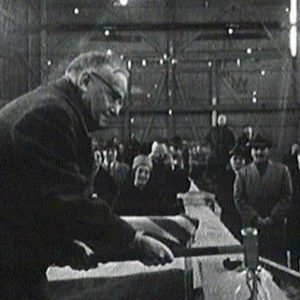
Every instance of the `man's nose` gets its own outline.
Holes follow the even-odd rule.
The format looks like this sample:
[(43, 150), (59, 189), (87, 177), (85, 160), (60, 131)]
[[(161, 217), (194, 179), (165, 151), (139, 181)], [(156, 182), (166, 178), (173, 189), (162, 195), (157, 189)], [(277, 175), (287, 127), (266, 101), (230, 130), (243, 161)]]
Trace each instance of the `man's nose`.
[(110, 110), (111, 114), (115, 115), (119, 115), (120, 111), (121, 110), (123, 106), (123, 102), (119, 101), (115, 103), (114, 104), (114, 105), (110, 107)]

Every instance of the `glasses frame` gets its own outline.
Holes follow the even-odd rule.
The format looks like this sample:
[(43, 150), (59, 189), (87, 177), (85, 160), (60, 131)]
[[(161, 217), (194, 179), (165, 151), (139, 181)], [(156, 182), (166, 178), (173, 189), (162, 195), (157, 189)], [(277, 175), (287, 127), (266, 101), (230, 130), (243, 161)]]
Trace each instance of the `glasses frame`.
[(110, 92), (109, 92), (114, 102), (123, 102), (124, 100), (118, 91), (117, 91), (109, 84), (107, 80), (102, 77), (102, 76), (97, 73), (93, 71), (91, 71), (90, 74), (102, 82)]

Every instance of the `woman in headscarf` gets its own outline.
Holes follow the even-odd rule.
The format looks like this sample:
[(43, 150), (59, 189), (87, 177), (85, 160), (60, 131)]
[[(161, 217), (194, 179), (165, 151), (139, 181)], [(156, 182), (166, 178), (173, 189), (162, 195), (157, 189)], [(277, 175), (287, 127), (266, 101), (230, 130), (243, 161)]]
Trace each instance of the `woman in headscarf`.
[(117, 214), (122, 215), (162, 215), (162, 213), (157, 202), (157, 198), (155, 195), (156, 192), (148, 185), (153, 165), (151, 159), (146, 155), (137, 155), (133, 160), (132, 166), (128, 180), (120, 189), (118, 194), (113, 204), (113, 209)]

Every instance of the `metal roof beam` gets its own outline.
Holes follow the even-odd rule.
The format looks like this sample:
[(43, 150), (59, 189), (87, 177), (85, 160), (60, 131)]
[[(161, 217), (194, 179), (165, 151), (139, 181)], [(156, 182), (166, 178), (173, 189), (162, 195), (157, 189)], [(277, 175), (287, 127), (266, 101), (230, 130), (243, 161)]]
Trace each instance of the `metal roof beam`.
[(208, 31), (225, 30), (230, 27), (236, 30), (262, 30), (263, 32), (265, 26), (270, 30), (283, 30), (281, 23), (277, 22), (270, 22), (262, 24), (257, 22), (251, 22), (229, 23), (225, 22), (217, 23), (219, 22), (209, 23), (153, 23), (149, 22), (141, 23), (103, 23), (101, 24), (93, 22), (76, 23), (75, 24), (73, 18), (69, 23), (66, 19), (64, 23), (57, 24), (49, 22), (45, 24), (45, 29), (49, 31), (95, 31), (108, 29), (112, 30), (121, 31), (180, 31), (184, 30), (189, 31)]

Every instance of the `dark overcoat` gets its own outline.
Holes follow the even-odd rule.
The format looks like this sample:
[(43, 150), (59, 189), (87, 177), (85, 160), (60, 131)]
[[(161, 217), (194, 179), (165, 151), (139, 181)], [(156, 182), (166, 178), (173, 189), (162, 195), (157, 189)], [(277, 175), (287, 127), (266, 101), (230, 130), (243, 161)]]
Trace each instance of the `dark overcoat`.
[(91, 177), (93, 161), (91, 142), (89, 132), (93, 124), (88, 110), (85, 106), (80, 93), (68, 79), (63, 78), (58, 81), (39, 88), (11, 102), (0, 111), (0, 239), (1, 255), (0, 267), (41, 269), (58, 260), (64, 259), (67, 254), (74, 239), (86, 242), (92, 241), (102, 245), (110, 245), (114, 247), (121, 247), (128, 244), (133, 238), (135, 233), (132, 228), (113, 214), (104, 202), (90, 200), (91, 188)]

